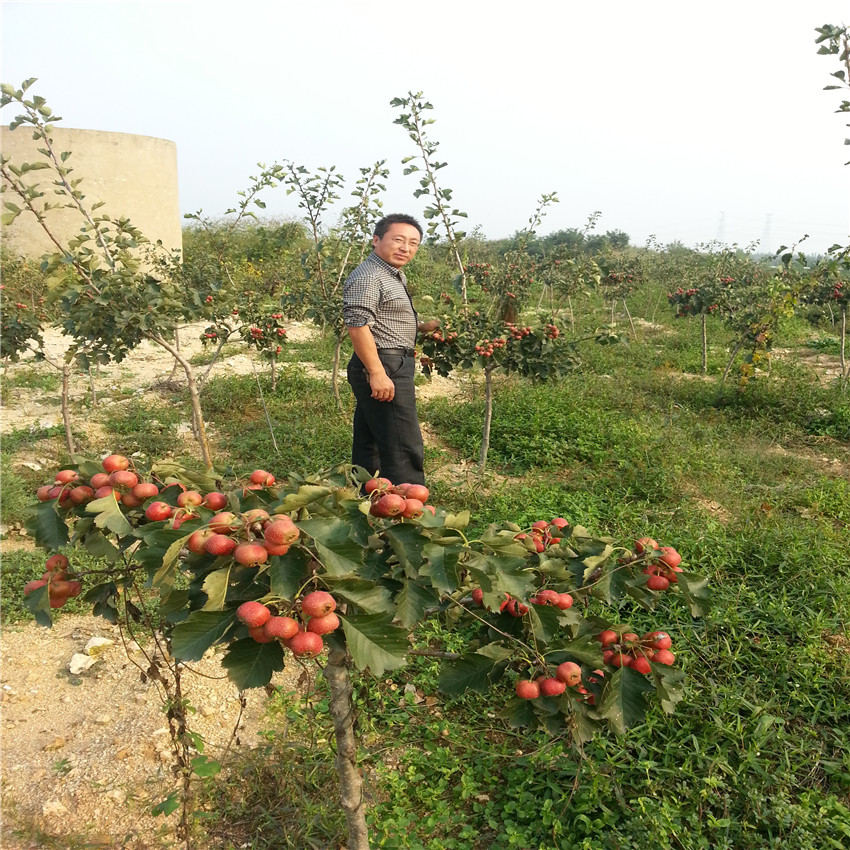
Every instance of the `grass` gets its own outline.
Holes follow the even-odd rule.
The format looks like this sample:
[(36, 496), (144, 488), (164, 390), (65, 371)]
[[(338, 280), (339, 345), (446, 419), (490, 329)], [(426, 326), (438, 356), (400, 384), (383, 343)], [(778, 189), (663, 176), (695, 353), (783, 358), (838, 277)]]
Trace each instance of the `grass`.
[[(474, 530), (506, 518), (523, 525), (558, 515), (628, 542), (646, 534), (679, 549), (688, 566), (711, 577), (715, 605), (709, 617), (696, 622), (673, 602), (652, 615), (627, 605), (614, 615), (638, 629), (661, 626), (674, 634), (674, 651), (689, 680), (685, 699), (670, 717), (658, 709), (623, 738), (601, 736), (580, 749), (537, 732), (516, 732), (497, 716), (502, 692), (449, 699), (436, 691), (437, 662), (421, 658), (379, 681), (357, 674), (355, 688), (373, 846), (462, 850), (618, 848), (836, 850), (850, 844), (850, 540), (850, 398), (790, 358), (752, 382), (745, 392), (718, 380), (728, 357), (729, 333), (710, 322), (708, 376), (702, 378), (698, 323), (673, 320), (661, 307), (654, 328), (639, 326), (638, 337), (627, 346), (582, 347), (583, 370), (554, 384), (534, 386), (508, 379), (498, 380), (490, 449), (490, 478), (469, 485), (435, 479), (433, 502), (472, 513)], [(263, 746), (226, 763), (222, 781), (206, 786), (199, 814), (209, 848), (332, 847), (345, 842), (336, 794), (327, 705), (320, 680), (309, 703), (280, 691), (270, 700)], [(348, 457), (350, 442), (351, 395), (342, 379), (343, 411), (338, 411), (327, 383), (284, 365), (275, 393), (262, 375), (263, 407), (254, 378), (211, 378), (202, 398), (220, 464), (240, 472), (260, 466), (276, 473), (323, 468)], [(484, 400), (473, 394), (458, 403), (438, 398), (420, 406), (421, 417), (441, 442), (426, 454), (429, 473), (451, 458), (476, 461)], [(175, 449), (175, 427), (186, 415), (179, 401), (113, 415), (107, 422), (117, 448), (157, 457)], [(331, 368), (332, 340), (286, 345), (286, 358)], [(20, 436), (4, 440), (4, 501), (18, 489), (6, 463), (27, 442)], [(792, 352), (809, 344), (811, 328), (796, 322), (783, 329)], [(38, 564), (22, 564), (20, 577), (3, 559), (4, 599)], [(415, 639), (450, 646), (457, 636), (429, 625)], [(650, 294), (629, 301), (634, 315), (657, 300)]]

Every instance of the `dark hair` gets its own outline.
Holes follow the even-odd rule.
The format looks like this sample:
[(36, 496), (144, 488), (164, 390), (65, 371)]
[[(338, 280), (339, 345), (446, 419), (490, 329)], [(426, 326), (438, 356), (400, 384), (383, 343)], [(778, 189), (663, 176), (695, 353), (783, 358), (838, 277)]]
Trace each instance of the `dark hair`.
[(424, 235), (423, 228), (415, 218), (406, 214), (390, 214), (378, 221), (374, 230), (374, 235), (382, 239), (391, 225), (398, 223), (410, 225), (416, 228), (420, 235), (421, 239)]

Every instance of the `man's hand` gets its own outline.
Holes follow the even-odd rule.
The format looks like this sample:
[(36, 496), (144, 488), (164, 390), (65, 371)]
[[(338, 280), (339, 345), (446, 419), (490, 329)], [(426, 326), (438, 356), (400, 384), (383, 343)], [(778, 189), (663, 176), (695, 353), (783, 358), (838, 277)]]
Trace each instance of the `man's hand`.
[(395, 389), (393, 382), (383, 370), (379, 372), (369, 372), (369, 383), (372, 391), (371, 394), (373, 398), (379, 401), (393, 401)]
[(417, 325), (418, 332), (424, 334), (429, 334), (441, 327), (441, 320), (435, 319)]

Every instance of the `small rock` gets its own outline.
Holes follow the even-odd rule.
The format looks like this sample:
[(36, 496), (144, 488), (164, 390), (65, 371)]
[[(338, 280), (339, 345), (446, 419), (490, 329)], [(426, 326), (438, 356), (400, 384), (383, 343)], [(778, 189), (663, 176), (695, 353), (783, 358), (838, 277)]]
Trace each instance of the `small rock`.
[(53, 741), (49, 744), (42, 747), (43, 751), (55, 751), (63, 748), (66, 744), (66, 740), (60, 736), (56, 736)]
[(114, 790), (107, 791), (105, 796), (117, 804), (122, 804), (126, 802), (126, 794), (123, 790), (119, 789), (112, 789)]
[(125, 760), (132, 755), (132, 749), (126, 747), (120, 749), (116, 751), (115, 755), (115, 759), (121, 761)]
[(75, 653), (72, 657), (69, 663), (69, 670), (72, 675), (77, 675), (86, 670), (96, 663), (95, 659), (87, 655)]
[(112, 719), (109, 715), (105, 714), (98, 716), (94, 718), (94, 722), (99, 725), (109, 725), (113, 723)]
[(204, 717), (208, 717), (213, 715), (217, 712), (212, 706), (205, 704), (200, 706), (198, 710), (200, 715)]
[(85, 647), (85, 653), (92, 657), (96, 657), (104, 652), (110, 646), (114, 645), (114, 641), (108, 638), (98, 636), (94, 636), (88, 641)]
[(42, 812), (45, 817), (57, 817), (69, 814), (68, 810), (60, 801), (48, 801), (42, 808)]

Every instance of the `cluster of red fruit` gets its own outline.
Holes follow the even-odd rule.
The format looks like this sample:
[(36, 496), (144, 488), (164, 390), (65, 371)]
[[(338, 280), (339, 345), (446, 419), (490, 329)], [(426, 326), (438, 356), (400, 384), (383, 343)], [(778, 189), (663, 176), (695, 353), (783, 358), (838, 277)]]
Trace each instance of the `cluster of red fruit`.
[[(548, 670), (534, 679), (521, 679), (516, 682), (515, 689), (517, 696), (523, 699), (536, 699), (543, 696), (558, 696), (564, 693), (568, 687), (574, 688), (576, 692), (581, 695), (577, 700), (586, 702), (591, 705), (595, 705), (595, 695), (589, 692), (582, 684), (582, 671), (580, 666), (573, 662), (564, 662), (556, 667), (553, 676)], [(593, 675), (588, 678), (590, 682), (595, 683), (606, 674), (601, 670), (595, 670)]]
[(603, 661), (615, 667), (630, 667), (640, 673), (647, 674), (651, 672), (651, 662), (667, 665), (673, 665), (676, 656), (670, 651), (672, 640), (667, 632), (661, 631), (650, 632), (640, 637), (635, 633), (629, 632), (620, 635), (612, 629), (601, 631), (597, 637), (603, 647)]
[[(556, 591), (548, 588), (540, 591), (528, 600), (529, 604), (548, 605), (564, 610), (569, 609), (573, 604), (573, 598), (570, 593)], [(514, 598), (509, 594), (505, 594), (505, 598), (500, 604), (499, 612), (504, 612), (519, 618), (529, 612), (528, 605)], [(474, 588), (471, 593), (472, 601), (479, 606), (483, 606), (483, 592), (481, 588)]]
[(103, 459), (102, 466), (104, 471), (96, 473), (86, 483), (77, 471), (69, 469), (60, 470), (57, 474), (54, 483), (37, 488), (36, 495), (39, 501), (59, 500), (60, 507), (79, 505), (114, 494), (117, 500), (128, 508), (140, 507), (146, 500), (160, 492), (159, 486), (152, 482), (145, 482), (134, 472), (130, 470), (130, 460), (123, 455), (111, 454)]
[(533, 329), (529, 326), (520, 327), (512, 323), (506, 323), (506, 327), (511, 337), (516, 340), (519, 340), (531, 334)]
[(537, 553), (542, 553), (550, 546), (559, 545), (562, 539), (562, 535), (569, 526), (569, 522), (560, 516), (549, 521), (539, 520), (532, 523), (530, 534), (523, 532), (516, 534), (514, 539), (522, 541), (527, 540), (533, 546)]
[(339, 628), (340, 622), (335, 612), (336, 602), (330, 593), (323, 591), (314, 591), (304, 596), (300, 603), (301, 621), (294, 617), (274, 615), (267, 606), (257, 601), (248, 601), (239, 606), (236, 612), (237, 619), (248, 627), (250, 637), (259, 643), (269, 643), (279, 639), (296, 657), (313, 658), (323, 651), (323, 635), (329, 634)]
[(45, 571), (41, 579), (28, 582), (24, 587), (24, 595), (26, 596), (41, 587), (47, 587), (50, 608), (60, 608), (71, 598), (78, 596), (82, 590), (82, 585), (78, 580), (70, 579), (67, 570), (70, 561), (64, 554), (55, 554), (48, 558), (45, 564)]
[(667, 546), (661, 546), (652, 538), (645, 537), (635, 541), (635, 551), (647, 561), (642, 571), (649, 576), (645, 586), (652, 591), (666, 591), (670, 585), (678, 583), (677, 573), (684, 572), (680, 566), (682, 558), (675, 548)]
[(420, 517), (427, 509), (432, 515), (436, 512), (434, 506), (426, 504), (430, 494), (428, 488), (423, 485), (406, 483), (395, 485), (388, 479), (381, 477), (371, 479), (365, 483), (364, 488), (371, 501), (370, 514), (382, 518), (399, 518), (414, 519)]
[(556, 325), (552, 324), (547, 324), (545, 327), (545, 333), (547, 337), (554, 340), (558, 338), (560, 334), (560, 330)]
[(493, 355), (495, 349), (500, 349), (506, 347), (507, 341), (503, 338), (496, 338), (494, 339), (482, 339), (475, 347), (475, 351), (479, 356), (490, 357)]
[(450, 343), (454, 341), (458, 338), (458, 334), (455, 332), (449, 332), (444, 335), (439, 329), (432, 332), (429, 336), (429, 338), (437, 342), (444, 343)]

